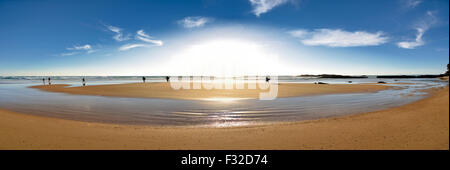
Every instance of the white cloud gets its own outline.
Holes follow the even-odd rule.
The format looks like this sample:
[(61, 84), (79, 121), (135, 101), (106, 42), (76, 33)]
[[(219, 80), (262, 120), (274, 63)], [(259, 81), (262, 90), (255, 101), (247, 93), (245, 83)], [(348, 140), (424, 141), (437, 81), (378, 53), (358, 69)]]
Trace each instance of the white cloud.
[(124, 51), (129, 50), (135, 48), (141, 47), (145, 47), (147, 45), (145, 44), (126, 44), (122, 46), (119, 48), (119, 51)]
[(157, 46), (161, 46), (163, 45), (163, 41), (161, 40), (156, 40), (152, 39), (152, 37), (146, 33), (141, 29), (142, 30), (138, 30), (136, 33), (135, 39), (138, 40), (145, 42), (146, 43), (142, 43), (126, 44), (121, 46), (118, 50), (121, 51), (126, 51), (134, 48), (143, 47)]
[(125, 36), (123, 34), (122, 29), (114, 26), (106, 25), (105, 25), (108, 29), (109, 30), (117, 34), (113, 36), (113, 40), (114, 38), (115, 40), (120, 42), (121, 41), (129, 40), (129, 38), (130, 40), (129, 35)]
[(67, 48), (67, 50), (88, 50), (92, 49), (90, 45), (88, 44), (81, 46), (76, 46), (76, 45), (71, 48)]
[(422, 37), (425, 32), (425, 30), (421, 28), (417, 28), (417, 34), (415, 40), (416, 41), (405, 41), (397, 43), (397, 46), (401, 48), (410, 49), (415, 49), (416, 47), (421, 46), (425, 44), (423, 40), (422, 41)]
[(91, 45), (88, 44), (84, 45), (75, 45), (72, 47), (66, 48), (67, 50), (74, 51), (72, 52), (61, 53), (60, 56), (69, 56), (77, 54), (81, 53), (79, 52), (82, 51), (86, 51), (87, 54), (90, 54), (96, 51), (92, 49)]
[(152, 37), (145, 33), (144, 30), (138, 30), (137, 32), (136, 39), (149, 43), (153, 44), (157, 46), (161, 46), (163, 45), (163, 41), (159, 40), (155, 40), (151, 39)]
[(360, 31), (350, 32), (339, 29), (317, 29), (313, 31), (309, 31), (302, 29), (298, 30), (294, 30), (289, 32), (288, 33), (292, 36), (299, 39), (304, 45), (313, 46), (317, 46), (340, 47), (345, 47), (368, 46), (375, 46), (383, 44), (388, 41), (388, 37), (384, 36), (382, 32), (371, 33), (364, 31)]
[(60, 56), (69, 56), (74, 55), (79, 53), (77, 52), (70, 52), (68, 53), (61, 53)]
[(299, 29), (297, 30), (290, 31), (287, 33), (291, 34), (291, 36), (298, 38), (302, 38), (306, 36), (306, 34), (307, 36), (309, 32), (307, 30), (303, 29)]
[(424, 1), (422, 0), (404, 0), (404, 3), (407, 8), (414, 8), (416, 7)]
[(150, 38), (152, 37), (147, 34), (141, 29), (142, 30), (139, 30), (137, 31), (137, 35), (140, 36), (148, 38)]
[(186, 28), (192, 28), (201, 27), (205, 25), (206, 23), (211, 22), (212, 22), (212, 20), (211, 18), (196, 16), (194, 17), (187, 17), (183, 19), (178, 21), (178, 25), (179, 24)]
[(427, 30), (437, 22), (435, 15), (436, 12), (431, 11), (427, 11), (426, 16), (417, 22), (414, 29), (417, 31), (415, 39), (412, 41), (406, 41), (398, 42), (397, 45), (400, 48), (410, 49), (414, 49), (420, 46), (426, 45), (423, 39), (423, 36)]
[(291, 0), (249, 0), (253, 8), (252, 12), (258, 17), (262, 14), (267, 12), (276, 7), (284, 4), (290, 1)]

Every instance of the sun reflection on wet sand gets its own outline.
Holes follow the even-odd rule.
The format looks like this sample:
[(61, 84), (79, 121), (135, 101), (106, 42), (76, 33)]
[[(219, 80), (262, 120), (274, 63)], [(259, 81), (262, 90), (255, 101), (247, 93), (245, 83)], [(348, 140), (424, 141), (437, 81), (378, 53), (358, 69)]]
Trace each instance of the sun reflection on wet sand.
[(248, 98), (236, 98), (220, 97), (214, 97), (210, 98), (205, 98), (201, 100), (208, 101), (224, 102), (234, 102), (236, 101), (250, 99)]
[(243, 122), (245, 121), (239, 122), (230, 122), (224, 121), (226, 122), (216, 122), (205, 126), (210, 127), (222, 128), (229, 127), (235, 127), (244, 126), (255, 125), (255, 123), (249, 122)]

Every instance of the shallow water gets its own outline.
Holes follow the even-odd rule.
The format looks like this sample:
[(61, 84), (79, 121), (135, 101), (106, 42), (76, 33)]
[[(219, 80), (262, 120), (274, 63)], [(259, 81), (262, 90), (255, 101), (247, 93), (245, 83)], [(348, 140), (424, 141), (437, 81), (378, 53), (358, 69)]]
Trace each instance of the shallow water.
[[(399, 87), (374, 93), (364, 93), (342, 94), (281, 98), (275, 100), (265, 101), (251, 99), (245, 100), (238, 100), (230, 99), (224, 100), (216, 99), (201, 101), (161, 99), (109, 97), (74, 95), (45, 92), (35, 89), (27, 88), (28, 86), (42, 84), (38, 79), (23, 79), (17, 80), (11, 79), (5, 80), (0, 78), (0, 107), (17, 112), (76, 120), (112, 123), (148, 125), (188, 125), (221, 127), (226, 126), (236, 126), (266, 123), (277, 121), (294, 121), (316, 119), (327, 117), (373, 111), (402, 105), (422, 98), (427, 94), (419, 90), (435, 87), (446, 86), (448, 82), (431, 79), (406, 79), (399, 81), (384, 79), (382, 81), (401, 83), (415, 83), (391, 85)], [(108, 80), (100, 79), (89, 81), (88, 84), (104, 84), (127, 83), (139, 81), (132, 79), (113, 79)], [(53, 80), (56, 84), (60, 83), (71, 84), (76, 86), (80, 83), (74, 79)], [(376, 82), (380, 79), (352, 79), (353, 83)], [(325, 79), (330, 83), (344, 83), (350, 80), (342, 79)], [(307, 83), (312, 80), (280, 80), (280, 82)], [(155, 82), (164, 81), (161, 77), (149, 80)]]

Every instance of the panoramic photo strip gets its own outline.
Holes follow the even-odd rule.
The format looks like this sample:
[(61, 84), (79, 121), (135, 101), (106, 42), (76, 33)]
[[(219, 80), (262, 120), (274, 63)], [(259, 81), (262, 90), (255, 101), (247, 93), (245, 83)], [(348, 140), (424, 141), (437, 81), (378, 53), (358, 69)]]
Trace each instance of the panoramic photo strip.
[[(0, 150), (181, 150), (185, 153), (171, 160), (179, 166), (210, 167), (240, 163), (260, 166), (276, 164), (273, 150), (449, 150), (449, 0), (188, 0), (0, 0)], [(222, 151), (215, 158), (199, 154), (196, 150)], [(234, 155), (229, 150), (249, 151), (248, 154)]]

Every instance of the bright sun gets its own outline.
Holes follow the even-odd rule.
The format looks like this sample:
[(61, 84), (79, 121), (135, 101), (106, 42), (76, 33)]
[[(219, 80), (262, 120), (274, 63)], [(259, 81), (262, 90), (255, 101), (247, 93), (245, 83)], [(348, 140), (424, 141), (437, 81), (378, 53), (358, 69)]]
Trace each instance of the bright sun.
[(278, 56), (275, 54), (270, 52), (262, 45), (256, 42), (247, 40), (227, 39), (219, 39), (215, 40), (211, 40), (187, 46), (184, 50), (182, 50), (172, 57), (170, 63), (171, 72), (176, 73), (183, 73), (183, 75), (208, 76), (230, 76), (253, 75), (266, 75), (277, 69), (277, 63)]

